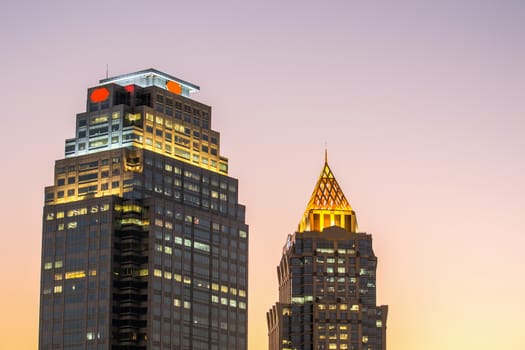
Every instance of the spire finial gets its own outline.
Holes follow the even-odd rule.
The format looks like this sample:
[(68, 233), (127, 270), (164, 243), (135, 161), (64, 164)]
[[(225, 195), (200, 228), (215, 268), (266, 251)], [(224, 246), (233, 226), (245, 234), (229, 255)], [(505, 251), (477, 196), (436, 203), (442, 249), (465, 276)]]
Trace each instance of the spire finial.
[(328, 163), (327, 148), (327, 144), (325, 141), (325, 161), (326, 165)]

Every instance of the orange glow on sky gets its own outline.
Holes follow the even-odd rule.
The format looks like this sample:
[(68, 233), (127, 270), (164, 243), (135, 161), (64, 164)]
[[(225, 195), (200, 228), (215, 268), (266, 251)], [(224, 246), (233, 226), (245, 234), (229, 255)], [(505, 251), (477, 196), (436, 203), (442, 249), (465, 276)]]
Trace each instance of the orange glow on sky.
[[(120, 3), (95, 0), (85, 7), (76, 2), (6, 2), (0, 13), (0, 37), (3, 44), (0, 93), (3, 108), (1, 145), (3, 154), (0, 248), (0, 349), (37, 349), (42, 212), (44, 187), (52, 184), (54, 160), (64, 157), (64, 140), (75, 136), (75, 114), (85, 112), (87, 90), (106, 77), (106, 64), (110, 77), (153, 67), (202, 87), (192, 98), (212, 106), (211, 128), (220, 132), (221, 153), (229, 159), (229, 174), (239, 179), (240, 202), (246, 205), (250, 228), (249, 281), (249, 350), (267, 350), (266, 312), (278, 298), (276, 270), (287, 235), (296, 230), (323, 165), (323, 154), (326, 142), (332, 171), (356, 215), (360, 230), (371, 234), (378, 261), (377, 278), (378, 304), (389, 304), (387, 340), (389, 350), (525, 349), (525, 333), (522, 329), (525, 310), (525, 219), (525, 39), (525, 2), (520, 0), (334, 1), (176, 2), (123, 7)], [(143, 14), (155, 9), (154, 19)]]

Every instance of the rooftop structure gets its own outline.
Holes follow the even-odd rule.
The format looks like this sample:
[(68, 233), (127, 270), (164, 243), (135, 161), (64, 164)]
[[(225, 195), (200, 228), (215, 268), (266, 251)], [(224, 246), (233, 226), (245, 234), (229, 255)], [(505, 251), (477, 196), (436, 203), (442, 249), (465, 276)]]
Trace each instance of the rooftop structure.
[(245, 222), (245, 207), (238, 202), (238, 180), (228, 176), (228, 160), (220, 154), (220, 134), (211, 128), (211, 107), (189, 98), (189, 93), (198, 90), (197, 86), (153, 69), (101, 80), (101, 84), (88, 89), (86, 111), (76, 115), (75, 137), (66, 140), (65, 158), (55, 161), (53, 185), (46, 187), (43, 221), (39, 342), (39, 349), (83, 349), (142, 350), (178, 349), (211, 350), (228, 349), (247, 350), (248, 227)]
[(126, 74), (100, 80), (100, 85), (105, 85), (113, 83), (123, 86), (136, 85), (143, 88), (152, 86), (156, 86), (167, 90), (178, 95), (189, 97), (190, 94), (200, 90), (199, 86), (193, 84), (168, 74), (164, 73), (152, 68), (144, 70)]

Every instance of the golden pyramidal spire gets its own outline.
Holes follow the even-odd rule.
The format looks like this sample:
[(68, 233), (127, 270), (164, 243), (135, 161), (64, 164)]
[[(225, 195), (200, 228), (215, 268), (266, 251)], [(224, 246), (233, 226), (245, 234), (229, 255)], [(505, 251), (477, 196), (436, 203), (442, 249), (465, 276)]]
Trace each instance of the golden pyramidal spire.
[(299, 224), (298, 232), (311, 231), (321, 231), (325, 228), (332, 226), (337, 226), (351, 232), (356, 232), (357, 228), (357, 222), (355, 214), (344, 194), (328, 164), (326, 148), (325, 151), (325, 163), (305, 211), (304, 215)]

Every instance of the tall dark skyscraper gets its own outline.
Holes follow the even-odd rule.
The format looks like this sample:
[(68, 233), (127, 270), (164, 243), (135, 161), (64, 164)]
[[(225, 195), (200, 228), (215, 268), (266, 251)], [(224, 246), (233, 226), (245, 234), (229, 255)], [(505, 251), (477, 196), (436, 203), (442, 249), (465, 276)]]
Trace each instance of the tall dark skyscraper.
[(197, 86), (153, 69), (101, 80), (99, 85), (88, 89), (87, 110), (77, 115), (75, 137), (66, 141), (64, 158), (55, 162), (54, 185), (45, 188), (43, 223), (39, 340), (39, 349), (195, 349), (205, 350), (234, 349), (245, 350), (247, 346), (248, 227), (245, 222), (245, 207), (238, 203), (238, 181), (228, 176), (228, 160), (220, 154), (220, 134), (211, 127), (211, 108), (190, 98), (190, 93), (200, 90)]
[(377, 259), (372, 249), (372, 235), (358, 232), (356, 215), (343, 193), (326, 161), (323, 169), (296, 233), (289, 235), (285, 244), (281, 261), (277, 269), (279, 288), (279, 300), (267, 314), (269, 350), (326, 350), (330, 349), (369, 350), (386, 350), (386, 325), (388, 306), (376, 306), (376, 275)]

